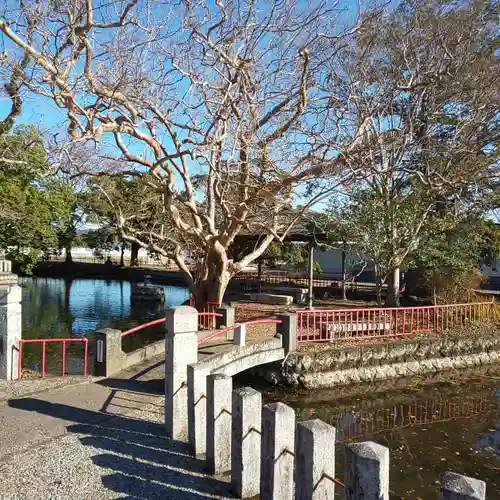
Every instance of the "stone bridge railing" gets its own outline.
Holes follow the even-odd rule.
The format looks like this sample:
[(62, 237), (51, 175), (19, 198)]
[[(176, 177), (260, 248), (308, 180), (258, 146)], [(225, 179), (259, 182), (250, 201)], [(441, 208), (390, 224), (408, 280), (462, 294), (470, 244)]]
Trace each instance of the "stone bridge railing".
[[(235, 367), (238, 360), (253, 356), (263, 349), (276, 356), (283, 356), (287, 349), (293, 348), (294, 331), (283, 322), (278, 337), (258, 347), (236, 346), (231, 354), (226, 353), (198, 361), (196, 329), (197, 325), (196, 311), (189, 307), (178, 307), (167, 312), (165, 425), (169, 438), (189, 442), (192, 453), (206, 460), (207, 470), (216, 475), (230, 472), (232, 490), (238, 498), (250, 498), (259, 495), (260, 500), (333, 500), (336, 485), (343, 487), (345, 500), (389, 500), (389, 449), (374, 442), (365, 442), (346, 445), (346, 458), (344, 484), (335, 478), (335, 454), (336, 428), (318, 419), (296, 423), (294, 410), (283, 403), (275, 403), (263, 406), (261, 394), (250, 387), (233, 390), (231, 375), (239, 371)], [(448, 471), (441, 480), (440, 500), (486, 500), (486, 486), (483, 481), (453, 473)]]
[(0, 273), (3, 274), (8, 274), (12, 273), (12, 265), (11, 261), (3, 259), (0, 259)]
[(13, 380), (18, 378), (19, 368), (18, 364), (19, 342), (22, 336), (22, 291), (18, 284), (18, 276), (12, 273), (12, 266), (9, 260), (0, 259), (0, 379)]

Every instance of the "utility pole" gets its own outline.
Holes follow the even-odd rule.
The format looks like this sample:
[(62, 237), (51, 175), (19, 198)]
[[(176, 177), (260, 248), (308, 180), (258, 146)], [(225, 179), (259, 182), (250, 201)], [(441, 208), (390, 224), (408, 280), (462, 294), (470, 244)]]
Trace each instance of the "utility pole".
[(313, 307), (313, 300), (314, 296), (313, 292), (314, 266), (314, 242), (310, 241), (309, 252), (309, 292), (308, 307), (311, 308)]

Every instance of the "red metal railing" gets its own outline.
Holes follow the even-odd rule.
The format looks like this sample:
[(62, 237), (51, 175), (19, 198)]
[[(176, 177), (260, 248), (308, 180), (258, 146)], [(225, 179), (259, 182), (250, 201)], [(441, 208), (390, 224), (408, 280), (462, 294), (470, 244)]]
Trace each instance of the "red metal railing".
[(151, 326), (152, 326), (164, 323), (166, 320), (166, 318), (159, 318), (161, 319), (154, 320), (150, 322), (134, 327), (121, 333), (121, 337), (123, 337)]
[(459, 304), (398, 308), (384, 308), (305, 310), (297, 312), (297, 337), (299, 342), (305, 342), (309, 341), (320, 342), (347, 339), (365, 339), (377, 337), (395, 337), (409, 335), (419, 332), (435, 332), (454, 327), (464, 326), (470, 322), (496, 319), (496, 305), (492, 302), (482, 303)]
[[(220, 307), (220, 303), (211, 302), (207, 302), (199, 313), (199, 330), (212, 330), (216, 328), (216, 322), (215, 318), (223, 316), (215, 312)], [(190, 306), (195, 307), (194, 297), (190, 295)]]
[(269, 319), (257, 319), (259, 320), (254, 320), (243, 323), (238, 323), (231, 326), (220, 329), (207, 336), (203, 338), (198, 340), (198, 344), (200, 345), (207, 342), (212, 339), (217, 337), (222, 334), (226, 333), (234, 329), (243, 325), (246, 326), (257, 324), (281, 324), (282, 322), (281, 320)]
[[(159, 318), (161, 319), (154, 320), (150, 322), (134, 327), (121, 333), (121, 337), (123, 337), (138, 331), (145, 329), (145, 328), (160, 324), (165, 323), (166, 318)], [(223, 315), (218, 313), (212, 312), (202, 312), (198, 313), (199, 323), (199, 329), (207, 329), (201, 327), (202, 323), (205, 324), (207, 318), (223, 317)]]
[(62, 364), (61, 375), (64, 376), (66, 369), (66, 343), (71, 342), (79, 342), (84, 344), (84, 358), (83, 375), (87, 376), (88, 352), (88, 338), (47, 338), (43, 339), (21, 339), (19, 342), (18, 378), (22, 378), (22, 366), (23, 344), (30, 343), (42, 343), (42, 361), (41, 370), (42, 377), (45, 376), (46, 354), (46, 344), (58, 342), (62, 344)]

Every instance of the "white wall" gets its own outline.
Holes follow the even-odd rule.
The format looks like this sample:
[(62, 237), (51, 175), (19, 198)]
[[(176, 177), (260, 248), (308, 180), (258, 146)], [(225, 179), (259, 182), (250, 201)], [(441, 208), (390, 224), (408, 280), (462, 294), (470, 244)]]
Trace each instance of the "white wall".
[[(322, 272), (341, 275), (342, 266), (342, 251), (339, 249), (331, 249), (326, 251), (315, 250), (315, 261), (319, 262)], [(347, 252), (346, 259), (346, 271), (348, 275), (351, 273), (354, 267), (357, 272), (364, 259), (358, 252), (353, 251)], [(481, 273), (487, 277), (500, 277), (500, 258), (498, 258), (488, 265), (481, 266)], [(366, 264), (365, 271), (372, 271), (373, 267), (369, 260)]]
[[(94, 256), (93, 250), (89, 248), (83, 247), (73, 247), (71, 252), (73, 256), (92, 257)], [(122, 253), (118, 250), (112, 250), (110, 251), (102, 252), (102, 255), (107, 256), (109, 255), (113, 257), (120, 257)], [(147, 258), (147, 253), (146, 249), (140, 248), (138, 254), (139, 258)], [(124, 253), (124, 257), (131, 257), (131, 249), (126, 249)], [(61, 255), (65, 257), (65, 251), (63, 248)]]
[[(318, 262), (323, 272), (329, 274), (341, 275), (342, 269), (342, 250), (338, 249), (331, 249), (323, 251), (317, 249), (314, 253), (314, 260)], [(346, 251), (346, 273), (349, 275), (354, 269), (358, 270), (366, 263), (365, 271), (372, 271), (372, 266), (370, 262), (365, 262), (364, 257), (355, 251)]]

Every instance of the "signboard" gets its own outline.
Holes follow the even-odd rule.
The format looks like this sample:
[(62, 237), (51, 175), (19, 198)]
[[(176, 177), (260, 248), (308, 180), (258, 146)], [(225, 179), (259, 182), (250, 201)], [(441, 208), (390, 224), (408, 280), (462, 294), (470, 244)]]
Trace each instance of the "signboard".
[(97, 351), (96, 356), (97, 362), (102, 363), (104, 362), (104, 341), (102, 340), (97, 340)]

